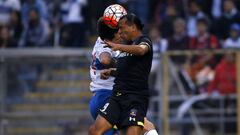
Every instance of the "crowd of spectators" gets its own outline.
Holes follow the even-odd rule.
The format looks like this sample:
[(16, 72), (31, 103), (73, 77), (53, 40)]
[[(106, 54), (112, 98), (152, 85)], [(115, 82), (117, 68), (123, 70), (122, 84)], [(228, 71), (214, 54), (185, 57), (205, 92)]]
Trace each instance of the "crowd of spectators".
[[(0, 49), (5, 48), (9, 48), (46, 47), (50, 48), (59, 47), (72, 47), (77, 48), (87, 47), (91, 48), (97, 36), (96, 27), (96, 23), (99, 17), (102, 16), (104, 9), (111, 4), (118, 3), (124, 6), (128, 11), (137, 15), (145, 23), (145, 32), (151, 37), (153, 45), (153, 56), (152, 67), (150, 77), (150, 83), (151, 95), (157, 95), (157, 92), (162, 89), (162, 81), (161, 66), (162, 68), (161, 54), (167, 51), (202, 50), (227, 49), (240, 49), (240, 0), (0, 0)], [(235, 54), (226, 52), (224, 55), (203, 54), (190, 57), (185, 55), (179, 56), (171, 56), (171, 64), (178, 68), (177, 74), (181, 81), (187, 93), (193, 95), (201, 93), (206, 94), (218, 93), (223, 95), (236, 93), (237, 73)], [(7, 94), (11, 102), (19, 102), (24, 94), (24, 93), (36, 91), (36, 83), (40, 76), (41, 69), (41, 65), (29, 65), (23, 62), (17, 67), (12, 66), (8, 69), (10, 78)]]
[[(210, 1), (198, 0), (150, 0), (152, 1), (144, 0), (68, 0), (0, 0), (0, 48), (15, 47), (45, 47), (58, 46), (69, 47), (89, 47), (89, 40), (96, 35), (96, 20), (100, 17), (107, 6), (114, 3), (118, 3), (126, 7), (129, 12), (132, 12), (139, 16), (146, 26), (147, 30), (152, 30), (152, 26), (156, 28), (161, 33), (161, 37), (169, 39), (169, 47), (171, 50), (188, 49), (220, 48), (239, 47), (239, 22), (240, 24), (239, 0), (214, 0)], [(184, 43), (181, 47), (177, 46), (174, 42), (178, 43), (185, 42), (187, 37), (190, 40), (188, 44)], [(178, 38), (184, 35), (184, 40)], [(214, 46), (211, 44), (215, 41)], [(185, 27), (183, 28), (177, 28), (175, 27)], [(233, 31), (237, 31), (235, 35)], [(211, 43), (207, 46), (207, 42)]]
[[(152, 37), (153, 42), (159, 42), (158, 46), (154, 45), (153, 48), (165, 48), (170, 51), (175, 50), (179, 51), (186, 50), (203, 50), (226, 49), (240, 49), (240, 7), (239, 8), (240, 1), (236, 0), (214, 0), (210, 1), (202, 0), (189, 0), (185, 1), (181, 0), (165, 0), (167, 1), (158, 2), (154, 9), (152, 21), (155, 24), (149, 24), (150, 32), (154, 30), (150, 27), (158, 28), (161, 38), (164, 42), (164, 44)], [(211, 93), (214, 91), (223, 94), (231, 94), (236, 92), (236, 67), (234, 58), (229, 57), (234, 54), (218, 55), (204, 53), (202, 54), (191, 57), (187, 56), (172, 56), (171, 58), (172, 62), (182, 70), (187, 73), (187, 78), (184, 74), (185, 78), (181, 78), (186, 90), (192, 93), (199, 93), (206, 92)], [(227, 81), (225, 81), (226, 75), (228, 76)], [(224, 76), (221, 72), (226, 73)], [(167, 40), (167, 43), (164, 41)], [(194, 87), (190, 86), (194, 85)], [(162, 46), (164, 47), (157, 47)]]
[[(154, 51), (153, 72), (157, 69), (155, 65), (159, 65), (158, 56), (159, 54), (168, 50), (194, 50), (240, 48), (240, 0), (152, 0), (67, 0), (0, 0), (0, 48), (13, 48), (36, 47), (54, 47), (58, 46), (65, 47), (91, 47), (91, 39), (95, 39), (96, 35), (96, 22), (107, 6), (114, 3), (118, 3), (124, 6), (128, 11), (137, 14), (145, 24), (146, 31), (152, 38), (154, 46)], [(183, 64), (188, 60), (191, 67), (187, 70), (191, 79), (198, 84), (202, 84), (201, 71), (205, 71), (206, 67), (210, 67), (213, 71), (217, 65), (223, 58), (205, 54), (201, 56), (195, 56), (189, 60), (186, 56), (172, 57), (172, 61), (177, 64)]]
[(45, 0), (0, 0), (0, 48), (23, 47), (50, 47), (56, 45), (60, 45), (64, 47), (77, 47), (86, 46), (86, 39), (87, 29), (88, 29), (85, 15), (86, 13), (86, 9), (83, 9), (87, 6), (88, 2), (87, 0), (55, 0), (51, 1)]

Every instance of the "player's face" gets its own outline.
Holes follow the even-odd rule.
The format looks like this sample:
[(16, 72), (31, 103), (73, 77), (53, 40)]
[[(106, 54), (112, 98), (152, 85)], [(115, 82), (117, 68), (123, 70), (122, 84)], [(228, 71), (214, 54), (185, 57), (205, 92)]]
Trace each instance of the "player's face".
[(113, 38), (112, 42), (117, 43), (121, 43), (122, 40), (119, 33), (118, 32), (114, 34), (114, 38)]
[(132, 36), (131, 35), (133, 31), (133, 26), (129, 26), (126, 22), (126, 19), (123, 19), (119, 21), (119, 33), (122, 39), (125, 40), (130, 41)]

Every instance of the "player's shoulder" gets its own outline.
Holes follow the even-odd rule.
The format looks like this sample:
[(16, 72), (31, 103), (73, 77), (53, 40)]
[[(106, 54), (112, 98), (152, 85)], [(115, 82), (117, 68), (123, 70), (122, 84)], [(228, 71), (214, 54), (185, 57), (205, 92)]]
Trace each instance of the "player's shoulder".
[(148, 44), (151, 45), (152, 43), (151, 39), (149, 39), (151, 38), (146, 35), (144, 35), (140, 36), (139, 38), (137, 38), (135, 42), (138, 44), (144, 43), (143, 42)]
[(99, 37), (98, 37), (95, 43), (94, 47), (99, 47), (103, 46), (104, 41)]
[(111, 54), (115, 53), (110, 49), (112, 48), (105, 47), (106, 45), (103, 40), (99, 37), (98, 38), (95, 43), (94, 48), (95, 49), (93, 49), (95, 53), (100, 55), (102, 52), (107, 52)]
[(103, 40), (99, 37), (98, 37), (96, 41), (94, 46), (95, 50), (100, 50), (104, 49), (105, 44), (106, 45)]
[(151, 41), (150, 37), (146, 35), (142, 35), (141, 37), (140, 35), (140, 39), (144, 39), (149, 40)]

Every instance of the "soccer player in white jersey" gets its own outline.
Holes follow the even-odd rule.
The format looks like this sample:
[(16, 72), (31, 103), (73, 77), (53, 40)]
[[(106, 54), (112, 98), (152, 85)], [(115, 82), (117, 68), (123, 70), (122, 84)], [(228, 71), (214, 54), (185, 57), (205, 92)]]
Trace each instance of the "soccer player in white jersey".
[[(115, 60), (114, 58), (116, 57), (117, 53), (111, 50), (111, 48), (106, 48), (106, 43), (105, 45), (104, 40), (109, 40), (113, 42), (118, 43), (122, 40), (121, 39), (118, 33), (118, 29), (111, 28), (107, 25), (105, 24), (104, 19), (100, 18), (97, 25), (98, 33), (99, 36), (94, 46), (92, 53), (92, 62), (90, 68), (90, 73), (92, 81), (90, 84), (90, 90), (94, 93), (92, 98), (90, 102), (90, 111), (93, 118), (96, 119), (99, 109), (102, 108), (109, 98), (112, 93), (112, 89), (114, 84), (114, 77), (110, 77), (106, 79), (101, 79), (101, 71), (111, 68), (115, 68)], [(152, 123), (145, 119), (145, 135), (157, 135), (157, 133)], [(115, 130), (111, 130), (107, 132), (106, 131), (105, 135), (113, 135)]]
[[(101, 79), (100, 75), (102, 70), (112, 68), (116, 67), (115, 66), (115, 62), (114, 57), (116, 56), (116, 52), (113, 51), (109, 48), (103, 47), (106, 45), (103, 40), (110, 40), (114, 42), (118, 42), (120, 41), (120, 37), (118, 33), (118, 29), (111, 28), (105, 24), (103, 18), (99, 18), (97, 26), (99, 36), (94, 46), (92, 53), (92, 62), (90, 68), (90, 73), (92, 82), (90, 84), (90, 89), (94, 94), (90, 102), (90, 111), (93, 118), (96, 119), (99, 109), (102, 108), (109, 98), (112, 93), (112, 91), (114, 83), (114, 77), (110, 77), (107, 79)], [(106, 132), (105, 135), (111, 135), (113, 134), (113, 130)]]

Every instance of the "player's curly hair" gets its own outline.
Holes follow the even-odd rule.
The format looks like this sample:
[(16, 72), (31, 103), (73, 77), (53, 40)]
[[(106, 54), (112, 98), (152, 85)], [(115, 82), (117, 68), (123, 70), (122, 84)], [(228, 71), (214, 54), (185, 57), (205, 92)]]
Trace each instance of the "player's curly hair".
[(112, 40), (114, 38), (114, 34), (118, 32), (118, 28), (112, 28), (106, 24), (103, 18), (101, 17), (100, 17), (97, 24), (97, 29), (99, 37), (103, 40), (107, 39), (108, 40)]

